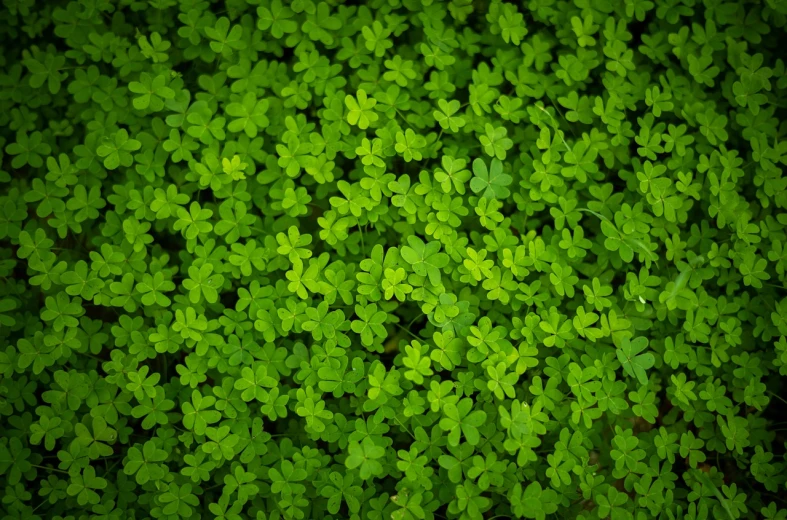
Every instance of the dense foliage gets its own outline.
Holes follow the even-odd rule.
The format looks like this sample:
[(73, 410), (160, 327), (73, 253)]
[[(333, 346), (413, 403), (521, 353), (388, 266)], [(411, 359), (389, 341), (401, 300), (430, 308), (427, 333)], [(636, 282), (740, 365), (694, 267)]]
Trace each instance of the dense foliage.
[(787, 72), (785, 68), (785, 0), (367, 0), (3, 0), (0, 23), (0, 472), (0, 519), (322, 519), (403, 520), (520, 518), (645, 519), (787, 519), (785, 441), (787, 354)]

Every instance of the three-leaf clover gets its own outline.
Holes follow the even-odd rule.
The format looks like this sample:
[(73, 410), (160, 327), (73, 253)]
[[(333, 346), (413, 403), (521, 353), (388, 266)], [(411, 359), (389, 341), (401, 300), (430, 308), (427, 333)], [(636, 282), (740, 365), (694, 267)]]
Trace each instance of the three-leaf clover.
[(435, 241), (431, 241), (425, 242), (417, 236), (411, 234), (407, 241), (409, 245), (402, 247), (400, 254), (402, 258), (411, 266), (414, 272), (420, 276), (428, 277), (430, 281), (433, 285), (439, 285), (441, 276), (440, 270), (448, 264), (449, 260), (448, 255), (440, 252), (441, 247), (439, 242)]
[(465, 398), (460, 400), (457, 404), (448, 403), (444, 405), (442, 410), (443, 416), (438, 424), (442, 430), (448, 433), (448, 440), (449, 444), (455, 446), (459, 444), (461, 436), (464, 436), (468, 443), (474, 446), (478, 444), (480, 440), (480, 435), (478, 429), (485, 421), (487, 416), (483, 410), (473, 410), (474, 401), (470, 398)]
[(347, 469), (357, 469), (358, 467), (361, 480), (368, 480), (375, 476), (382, 474), (383, 468), (378, 459), (382, 458), (385, 453), (385, 448), (376, 445), (371, 437), (365, 437), (361, 443), (355, 442), (350, 443), (348, 449), (349, 454), (345, 462)]
[(643, 385), (648, 385), (648, 377), (646, 371), (652, 367), (655, 363), (655, 358), (653, 354), (649, 352), (642, 353), (648, 348), (648, 340), (642, 336), (631, 340), (626, 336), (617, 348), (616, 353), (618, 359), (627, 375), (634, 377)]
[(347, 121), (352, 125), (356, 125), (362, 130), (368, 128), (371, 123), (377, 121), (378, 117), (377, 113), (372, 110), (377, 103), (376, 99), (368, 97), (366, 93), (363, 89), (359, 89), (354, 97), (348, 94), (345, 98), (345, 104), (348, 110), (347, 117)]
[(491, 160), (491, 165), (488, 170), (486, 164), (482, 159), (475, 159), (472, 164), (474, 177), (470, 181), (470, 187), (474, 193), (479, 194), (483, 197), (488, 198), (505, 199), (511, 194), (507, 186), (511, 184), (512, 180), (510, 175), (503, 173), (503, 164), (496, 158)]

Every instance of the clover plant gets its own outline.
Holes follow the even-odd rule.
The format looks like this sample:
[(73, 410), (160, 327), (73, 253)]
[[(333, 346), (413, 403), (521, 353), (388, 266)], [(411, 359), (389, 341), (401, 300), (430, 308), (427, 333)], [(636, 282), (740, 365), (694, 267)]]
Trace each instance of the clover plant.
[(4, 0), (0, 9), (0, 465), (0, 520), (240, 520), (787, 519), (787, 64), (787, 2), (779, 0)]

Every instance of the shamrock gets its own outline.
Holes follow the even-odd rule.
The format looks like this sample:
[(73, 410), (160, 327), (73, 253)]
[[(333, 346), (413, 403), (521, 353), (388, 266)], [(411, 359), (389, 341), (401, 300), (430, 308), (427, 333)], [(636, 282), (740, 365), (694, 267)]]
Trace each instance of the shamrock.
[(649, 352), (642, 353), (648, 346), (648, 340), (643, 337), (638, 337), (633, 340), (625, 337), (622, 342), (618, 347), (616, 354), (624, 370), (630, 377), (634, 377), (643, 385), (648, 385), (648, 377), (646, 371), (654, 365), (655, 361), (655, 357)]
[(346, 465), (348, 469), (352, 469), (359, 468), (359, 472), (361, 480), (367, 480), (376, 475), (380, 475), (383, 469), (381, 464), (377, 461), (384, 455), (385, 450), (379, 446), (376, 446), (371, 438), (367, 437), (360, 444), (356, 442), (350, 443), (349, 448), (349, 455), (346, 460)]
[(439, 427), (448, 433), (448, 441), (451, 445), (455, 446), (459, 444), (460, 436), (464, 435), (465, 439), (472, 445), (477, 445), (480, 439), (478, 427), (482, 425), (486, 419), (486, 413), (481, 410), (477, 410), (471, 411), (473, 402), (471, 398), (463, 398), (456, 405), (449, 403), (443, 407), (443, 418), (440, 420)]
[(372, 98), (368, 98), (366, 93), (363, 89), (359, 89), (354, 97), (348, 94), (345, 99), (345, 103), (349, 111), (347, 115), (347, 121), (352, 125), (357, 125), (360, 129), (364, 129), (368, 128), (370, 124), (378, 119), (378, 115), (371, 111), (378, 102)]
[(482, 159), (475, 159), (472, 164), (474, 177), (470, 180), (470, 187), (473, 192), (487, 198), (505, 199), (509, 196), (510, 192), (506, 186), (510, 185), (512, 180), (511, 176), (503, 173), (503, 167), (502, 162), (496, 158), (492, 160), (489, 170)]
[(415, 235), (408, 237), (408, 242), (409, 246), (404, 246), (401, 251), (402, 258), (411, 266), (415, 273), (421, 276), (428, 276), (429, 280), (435, 285), (440, 282), (440, 269), (446, 266), (449, 260), (448, 256), (444, 253), (440, 253), (440, 243), (435, 241), (425, 242)]

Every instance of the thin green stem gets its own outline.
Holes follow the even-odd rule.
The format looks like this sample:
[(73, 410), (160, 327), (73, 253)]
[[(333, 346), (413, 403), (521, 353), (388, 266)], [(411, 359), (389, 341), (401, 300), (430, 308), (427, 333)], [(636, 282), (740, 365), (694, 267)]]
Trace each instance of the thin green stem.
[(398, 327), (402, 330), (411, 335), (415, 339), (420, 341), (423, 338), (420, 338), (416, 335), (412, 333), (409, 329), (405, 328), (401, 325), (398, 323), (394, 323), (394, 325)]
[(394, 109), (399, 117), (401, 117), (403, 121), (407, 126), (409, 129), (413, 129), (412, 128), (410, 124), (406, 119), (404, 116), (398, 109), (394, 108)]
[(422, 312), (407, 324), (408, 330), (412, 325), (412, 324), (423, 316), (424, 316), (424, 313)]
[(400, 421), (399, 421), (398, 417), (394, 416), (394, 418), (399, 425), (415, 440), (416, 440), (415, 436), (411, 433), (407, 427)]
[(71, 475), (66, 471), (55, 468), (52, 468), (34, 464), (31, 464), (31, 466), (37, 468), (49, 471), (61, 473), (69, 475)]
[(777, 394), (769, 390), (768, 389), (767, 393), (786, 404), (787, 404), (787, 400), (784, 399)]

